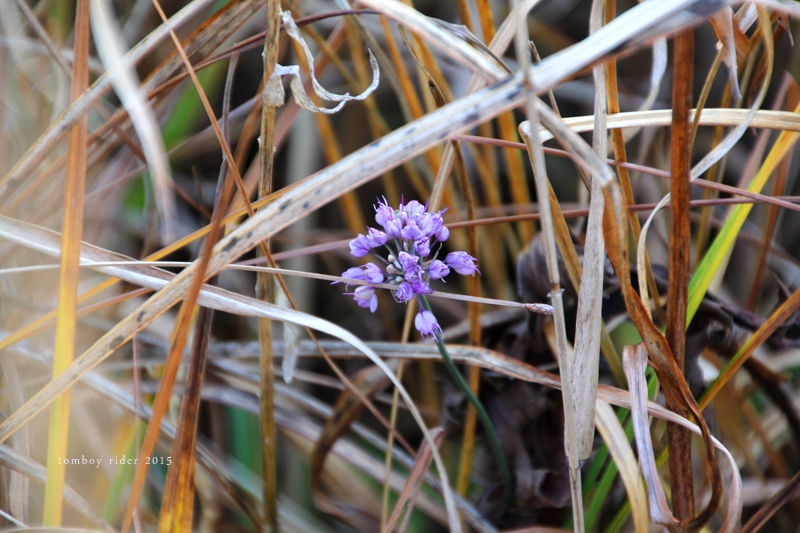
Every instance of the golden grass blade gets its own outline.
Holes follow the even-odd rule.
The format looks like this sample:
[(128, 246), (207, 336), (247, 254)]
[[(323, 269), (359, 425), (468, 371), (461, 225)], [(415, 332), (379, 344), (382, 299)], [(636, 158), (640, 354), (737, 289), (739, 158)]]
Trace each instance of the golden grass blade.
[[(650, 80), (651, 88), (640, 111), (649, 110), (657, 97), (662, 79), (667, 67), (667, 46), (666, 39), (660, 38), (653, 45), (653, 62)], [(606, 63), (607, 72), (606, 81), (606, 89), (608, 96), (608, 112), (610, 116), (618, 115), (620, 111), (617, 69), (616, 60), (612, 59)], [(630, 130), (626, 132), (614, 127), (611, 134), (615, 157), (619, 161), (627, 161), (627, 155), (625, 141), (637, 133), (639, 129)], [(627, 200), (631, 206), (635, 203), (628, 169), (623, 166), (618, 166), (617, 171), (620, 183)], [(638, 240), (641, 230), (639, 217), (631, 212), (629, 219), (633, 237)], [(658, 293), (648, 256), (645, 256), (645, 263), (647, 279), (653, 294)], [(614, 18), (616, 13), (616, 1), (610, 1), (606, 3), (605, 16), (607, 22)], [(662, 324), (666, 322), (666, 317), (661, 306), (657, 305), (655, 310)], [(623, 379), (620, 362), (620, 370), (614, 374), (619, 379)], [(607, 347), (611, 344), (607, 339), (609, 335), (605, 335), (604, 342)], [(610, 352), (606, 347), (604, 354)], [(607, 127), (609, 117), (605, 121)]]
[(99, 56), (102, 61), (110, 79), (111, 84), (127, 112), (141, 143), (152, 181), (157, 206), (162, 219), (162, 241), (166, 243), (174, 241), (175, 235), (176, 200), (172, 191), (174, 185), (168, 163), (164, 144), (154, 111), (140, 91), (136, 72), (132, 65), (127, 65), (123, 59), (125, 53), (121, 29), (115, 17), (111, 3), (107, 0), (91, 0), (92, 28)]
[[(83, 209), (86, 174), (86, 152), (84, 148), (87, 134), (88, 119), (84, 116), (69, 133), (64, 197), (63, 226), (59, 280), (58, 313), (53, 365), (53, 377), (57, 376), (73, 362), (75, 345), (77, 295), (80, 270), (79, 266), (84, 213)], [(65, 466), (61, 460), (66, 457), (70, 422), (70, 392), (65, 390), (65, 394), (55, 400), (50, 415), (47, 461), (47, 480), (45, 490), (44, 512), (42, 522), (45, 526), (60, 527), (62, 519), (62, 508), (65, 477)], [(89, 17), (89, 1), (83, 0), (76, 4), (76, 22), (71, 91), (71, 98), (74, 102), (88, 85), (88, 65), (90, 36)]]
[(640, 477), (637, 461), (634, 455), (624, 430), (609, 404), (598, 400), (595, 413), (595, 420), (598, 431), (607, 445), (617, 467), (628, 495), (628, 499), (631, 505), (635, 531), (639, 533), (648, 532), (649, 518), (646, 493)]
[[(467, 493), (472, 465), (477, 417), (477, 412), (472, 404), (468, 403), (465, 415), (461, 454), (459, 462), (459, 471), (456, 487), (457, 493), (463, 497)], [(467, 220), (475, 220), (475, 201), (460, 148), (460, 143), (453, 143), (456, 157), (456, 169), (462, 196), (466, 205)], [(481, 317), (481, 308), (477, 302), (471, 302), (468, 306), (469, 334), (469, 341), (471, 345), (480, 346), (482, 334), (480, 321)], [(471, 226), (467, 228), (468, 244), (468, 253), (474, 257), (479, 257), (479, 244), (476, 226)], [(479, 397), (480, 379), (480, 368), (472, 366), (469, 370), (468, 381), (470, 389), (476, 397)], [(479, 297), (481, 292), (481, 283), (479, 277), (471, 276), (468, 281), (468, 294), (473, 297)]]

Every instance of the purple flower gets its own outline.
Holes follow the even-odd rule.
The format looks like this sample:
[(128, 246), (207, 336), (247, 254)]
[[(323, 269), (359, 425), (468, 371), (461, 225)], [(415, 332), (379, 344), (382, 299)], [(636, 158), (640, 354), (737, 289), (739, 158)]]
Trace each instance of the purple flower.
[(356, 257), (363, 257), (370, 253), (371, 247), (367, 238), (367, 237), (360, 233), (355, 239), (351, 240), (349, 244), (352, 255)]
[(414, 248), (417, 253), (420, 257), (427, 257), (430, 253), (430, 241), (428, 237), (424, 237), (423, 239), (418, 240), (414, 242)]
[(401, 232), (403, 228), (403, 221), (393, 215), (389, 218), (387, 218), (385, 223), (383, 226), (389, 238), (396, 239), (401, 237)]
[(441, 213), (427, 213), (421, 217), (418, 223), (419, 228), (430, 238), (439, 232), (443, 226), (443, 221)]
[(446, 257), (447, 265), (458, 273), (464, 275), (473, 275), (477, 270), (479, 272), (474, 262), (475, 258), (462, 251), (449, 253)]
[(439, 260), (434, 260), (430, 263), (429, 270), (429, 274), (431, 279), (441, 279), (448, 275), (450, 271), (449, 267), (443, 262)]
[[(363, 257), (371, 253), (378, 255), (380, 248), (386, 249), (389, 254), (384, 254), (386, 265), (369, 263), (361, 267), (348, 269), (342, 276), (345, 280), (365, 281), (371, 285), (358, 286), (352, 295), (359, 306), (375, 312), (378, 304), (375, 284), (390, 284), (396, 301), (404, 303), (414, 298), (432, 293), (431, 280), (443, 279), (453, 270), (463, 275), (472, 275), (478, 271), (474, 258), (464, 252), (451, 252), (444, 261), (436, 259), (426, 260), (431, 254), (433, 245), (449, 239), (449, 233), (442, 216), (446, 209), (436, 213), (427, 211), (428, 205), (415, 200), (400, 204), (399, 209), (393, 209), (383, 197), (375, 207), (375, 220), (383, 230), (368, 227), (366, 235), (360, 234), (349, 243), (352, 256)], [(424, 337), (442, 331), (434, 315), (429, 311), (420, 311), (415, 320), (415, 325)]]
[[(353, 267), (342, 273), (341, 277), (350, 280), (364, 280), (364, 271), (359, 267)], [(340, 283), (339, 281), (335, 281), (330, 284), (335, 284)]]
[(403, 212), (407, 213), (410, 217), (415, 218), (422, 216), (426, 210), (426, 206), (424, 206), (417, 201), (412, 199), (408, 204), (402, 205), (401, 203), (400, 210)]
[(405, 227), (401, 230), (401, 238), (411, 241), (415, 241), (426, 237), (426, 234), (422, 231), (420, 229), (417, 224), (413, 219), (409, 219), (406, 223)]
[(440, 242), (444, 242), (449, 238), (449, 234), (450, 234), (449, 230), (446, 226), (442, 225), (441, 228), (439, 228), (435, 234), (436, 239)]
[(372, 263), (368, 263), (364, 268), (361, 279), (368, 281), (370, 283), (383, 283), (384, 279), (384, 274), (382, 270), (376, 264)]
[(384, 201), (382, 202), (378, 199), (378, 207), (375, 208), (376, 212), (375, 219), (378, 224), (385, 228), (387, 220), (395, 218), (395, 213), (394, 209), (390, 207), (384, 197)]
[(406, 268), (404, 272), (404, 277), (406, 281), (413, 283), (417, 280), (422, 280), (424, 274), (421, 265), (415, 265), (410, 268)]
[(416, 277), (411, 284), (413, 292), (418, 295), (422, 295), (431, 294), (433, 291), (429, 285), (420, 277)]
[(375, 288), (370, 286), (359, 286), (353, 294), (354, 299), (361, 308), (369, 308), (373, 314), (377, 308), (378, 302), (377, 296), (375, 293)]
[(408, 273), (419, 262), (419, 258), (417, 256), (410, 254), (406, 252), (399, 252), (398, 259), (404, 271), (404, 272)]
[(423, 310), (415, 316), (415, 326), (424, 339), (428, 335), (434, 337), (436, 332), (441, 333), (441, 329), (436, 318), (431, 311)]
[(400, 285), (395, 294), (397, 301), (402, 303), (406, 302), (410, 300), (414, 297), (415, 293), (413, 292), (412, 287), (409, 283), (404, 281)]
[(381, 231), (374, 228), (368, 228), (368, 234), (366, 238), (368, 245), (373, 248), (383, 246), (388, 240), (387, 234)]

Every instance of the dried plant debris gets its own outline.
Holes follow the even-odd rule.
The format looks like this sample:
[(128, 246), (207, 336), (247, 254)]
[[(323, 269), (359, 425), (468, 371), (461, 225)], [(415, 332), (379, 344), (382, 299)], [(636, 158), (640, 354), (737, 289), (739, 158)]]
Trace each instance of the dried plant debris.
[(308, 67), (310, 79), (315, 92), (320, 98), (338, 104), (332, 108), (318, 107), (307, 94), (303, 85), (303, 79), (299, 65), (282, 66), (276, 63), (273, 76), (268, 82), (263, 96), (265, 104), (278, 107), (283, 105), (285, 96), (283, 87), (280, 81), (283, 76), (293, 76), (290, 83), (295, 102), (300, 106), (310, 111), (326, 114), (332, 114), (341, 110), (346, 102), (364, 100), (377, 88), (380, 76), (380, 70), (373, 54), (369, 50), (370, 64), (373, 71), (372, 83), (360, 95), (352, 96), (348, 93), (338, 95), (328, 91), (317, 81), (314, 70), (314, 58), (293, 19), (290, 11), (285, 11), (282, 16), (283, 26), (286, 32), (303, 50)]

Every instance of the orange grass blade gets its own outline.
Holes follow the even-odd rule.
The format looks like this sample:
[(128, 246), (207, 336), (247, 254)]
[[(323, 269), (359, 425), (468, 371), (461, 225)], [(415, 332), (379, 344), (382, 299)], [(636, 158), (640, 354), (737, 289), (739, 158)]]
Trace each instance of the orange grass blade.
[[(88, 121), (85, 114), (69, 134), (64, 199), (62, 250), (60, 262), (58, 313), (53, 369), (54, 377), (73, 362), (74, 353), (77, 297), (81, 241), (86, 171), (86, 156), (85, 145), (87, 134)], [(65, 480), (65, 466), (60, 459), (66, 458), (70, 415), (70, 396), (68, 391), (55, 400), (51, 409), (47, 461), (47, 479), (45, 491), (43, 522), (45, 526), (60, 527), (62, 518), (63, 493)], [(73, 102), (88, 87), (89, 29), (89, 0), (80, 0), (77, 4), (71, 95)]]

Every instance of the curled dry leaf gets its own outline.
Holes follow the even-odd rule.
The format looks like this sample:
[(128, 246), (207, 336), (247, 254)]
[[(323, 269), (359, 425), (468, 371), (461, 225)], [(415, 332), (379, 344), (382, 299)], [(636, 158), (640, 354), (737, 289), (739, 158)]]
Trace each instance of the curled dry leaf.
[(358, 95), (352, 97), (348, 92), (341, 96), (330, 92), (320, 85), (315, 76), (314, 67), (314, 58), (292, 17), (291, 12), (286, 11), (281, 15), (284, 29), (288, 35), (300, 45), (304, 52), (309, 70), (309, 76), (314, 90), (319, 97), (326, 100), (339, 103), (333, 108), (324, 108), (316, 106), (305, 91), (299, 65), (287, 66), (276, 64), (271, 78), (264, 91), (264, 103), (269, 106), (282, 106), (284, 102), (284, 90), (279, 78), (287, 75), (292, 76), (291, 85), (293, 97), (298, 105), (310, 111), (326, 114), (332, 114), (338, 112), (347, 102), (366, 99), (378, 86), (380, 75), (379, 67), (373, 54), (369, 50), (370, 63), (373, 73), (373, 79), (368, 88)]

